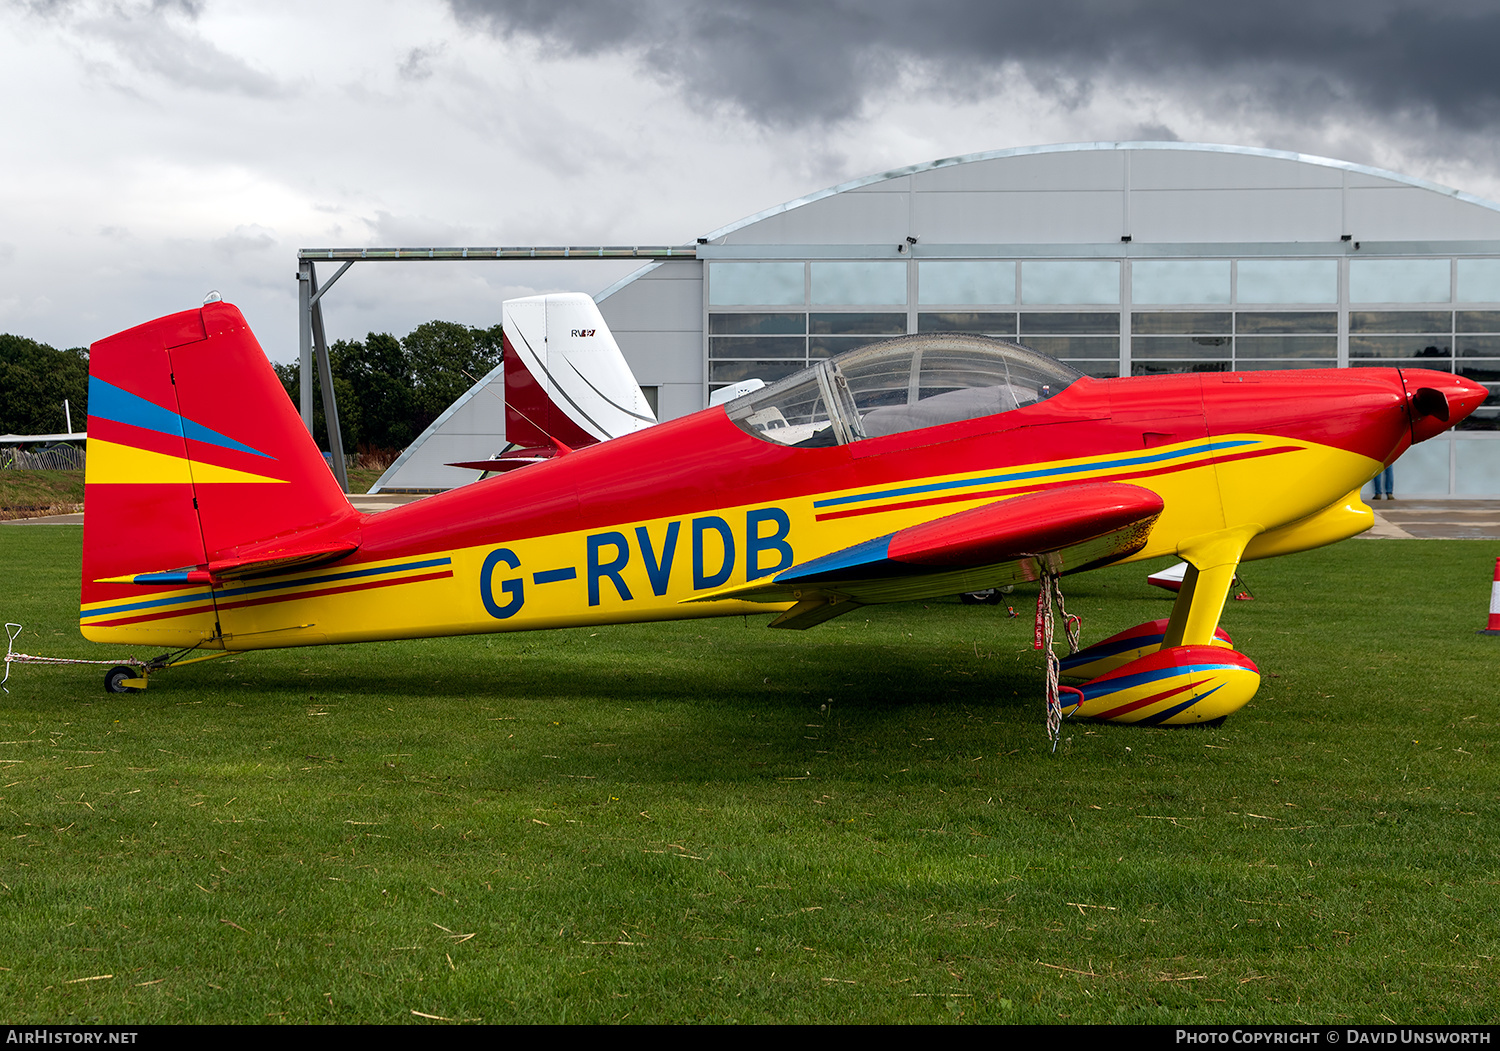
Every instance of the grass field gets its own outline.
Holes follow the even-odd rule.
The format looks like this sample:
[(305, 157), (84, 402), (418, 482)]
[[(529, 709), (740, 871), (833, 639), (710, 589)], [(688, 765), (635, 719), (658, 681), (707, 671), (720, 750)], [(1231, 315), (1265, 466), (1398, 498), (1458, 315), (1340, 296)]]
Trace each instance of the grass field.
[[(1220, 729), (1171, 731), (1070, 725), (1057, 755), (1047, 752), (1027, 593), (1013, 596), (1022, 617), (951, 603), (863, 610), (805, 632), (766, 631), (766, 617), (253, 654), (158, 674), (144, 696), (105, 696), (101, 668), (15, 668), (0, 704), (0, 1014), (6, 1022), (768, 1022), (1493, 1022), (1500, 993), (1500, 838), (1496, 692), (1500, 639), (1482, 638), (1495, 543), (1361, 540), (1247, 567), (1255, 601), (1229, 604), (1224, 624), (1266, 675), (1260, 695)], [(79, 528), (0, 526), (3, 619), (25, 623), (25, 652), (108, 659), (76, 633)], [(1168, 610), (1137, 566), (1064, 581), (1088, 642)]]

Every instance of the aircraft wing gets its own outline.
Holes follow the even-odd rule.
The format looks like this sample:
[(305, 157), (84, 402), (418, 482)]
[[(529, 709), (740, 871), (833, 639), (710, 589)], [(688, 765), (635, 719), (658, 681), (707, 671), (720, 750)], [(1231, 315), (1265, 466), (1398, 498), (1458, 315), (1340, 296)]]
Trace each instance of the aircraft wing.
[(690, 601), (736, 600), (771, 603), (797, 603), (771, 623), (771, 627), (806, 628), (863, 605), (943, 597), (1037, 579), (1042, 569), (1059, 575), (1110, 563), (1142, 549), (1164, 505), (1159, 495), (1142, 487), (1120, 483), (1097, 483), (1061, 488), (995, 502), (879, 537), (789, 568), (768, 577), (701, 596)]

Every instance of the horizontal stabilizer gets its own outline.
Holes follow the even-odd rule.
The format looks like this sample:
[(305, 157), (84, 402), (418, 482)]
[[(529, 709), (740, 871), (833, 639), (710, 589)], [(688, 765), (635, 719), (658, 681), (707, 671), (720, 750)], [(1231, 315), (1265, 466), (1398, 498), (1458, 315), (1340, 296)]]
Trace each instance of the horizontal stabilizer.
[(572, 452), (568, 446), (555, 440), (552, 444), (534, 448), (512, 448), (494, 457), (482, 460), (453, 462), (446, 465), (447, 466), (497, 473), (506, 473), (525, 466), (558, 458)]
[(140, 573), (107, 581), (143, 585), (197, 584), (218, 585), (227, 581), (250, 578), (294, 570), (313, 568), (336, 561), (356, 551), (359, 546), (357, 539), (323, 546), (282, 545), (279, 553), (255, 557), (245, 557), (215, 560), (206, 564), (157, 572)]
[(1172, 566), (1148, 575), (1147, 582), (1155, 586), (1174, 592), (1179, 592), (1183, 584), (1188, 566), (1186, 562), (1178, 562)]

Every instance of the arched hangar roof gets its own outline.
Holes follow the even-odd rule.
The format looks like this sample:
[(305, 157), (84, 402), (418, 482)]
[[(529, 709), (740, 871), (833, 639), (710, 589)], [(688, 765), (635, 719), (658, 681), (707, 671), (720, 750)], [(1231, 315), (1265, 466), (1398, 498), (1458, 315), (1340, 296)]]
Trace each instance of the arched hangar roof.
[[(916, 233), (924, 244), (1113, 242), (1126, 235), (1134, 242), (1277, 241), (1338, 240), (1344, 233), (1364, 241), (1500, 238), (1500, 205), (1468, 193), (1398, 173), (1344, 161), (1284, 151), (1228, 145), (1175, 142), (1091, 142), (1022, 147), (944, 158), (851, 180), (753, 214), (706, 235), (711, 245), (884, 240)], [(905, 194), (915, 198), (905, 209), (885, 198)]]

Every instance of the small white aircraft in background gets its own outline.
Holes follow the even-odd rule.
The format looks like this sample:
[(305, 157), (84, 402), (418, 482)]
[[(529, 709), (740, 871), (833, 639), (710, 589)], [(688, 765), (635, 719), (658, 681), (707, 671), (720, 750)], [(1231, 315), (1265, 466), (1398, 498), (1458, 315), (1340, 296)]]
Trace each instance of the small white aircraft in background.
[(490, 459), (454, 462), (448, 465), (498, 473), (551, 459), (570, 451), (655, 425), (657, 419), (593, 299), (584, 293), (559, 293), (504, 301), (503, 308), (503, 355), (506, 447)]

